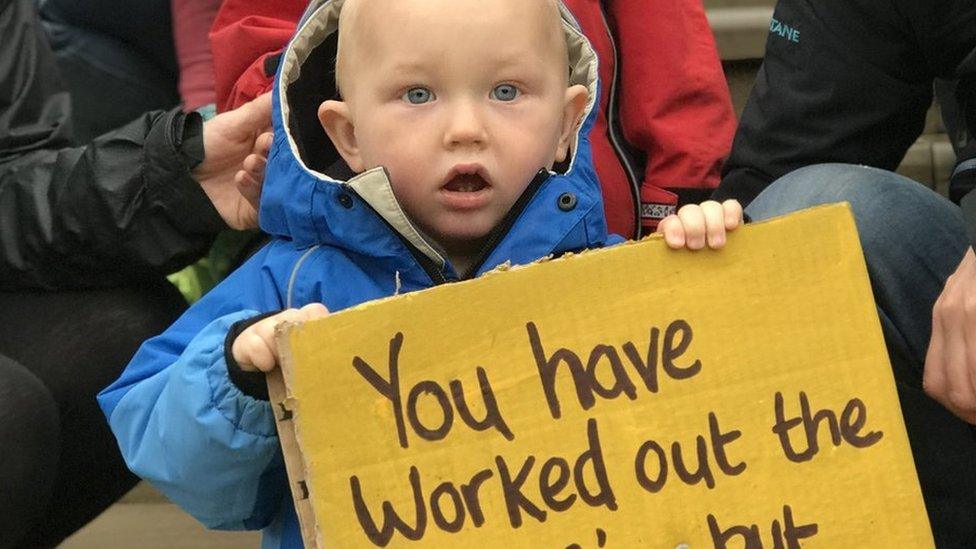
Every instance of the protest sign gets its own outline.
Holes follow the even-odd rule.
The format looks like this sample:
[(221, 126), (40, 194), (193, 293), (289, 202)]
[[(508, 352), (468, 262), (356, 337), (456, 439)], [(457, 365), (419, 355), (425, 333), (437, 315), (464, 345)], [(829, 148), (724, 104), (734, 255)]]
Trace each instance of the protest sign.
[(730, 235), (723, 251), (670, 251), (659, 238), (557, 259), (361, 306), (320, 320), (286, 327), (278, 335), (283, 351), (282, 375), (270, 387), (307, 547), (592, 547), (930, 547), (932, 542), (868, 279), (849, 208), (834, 204), (742, 228)]

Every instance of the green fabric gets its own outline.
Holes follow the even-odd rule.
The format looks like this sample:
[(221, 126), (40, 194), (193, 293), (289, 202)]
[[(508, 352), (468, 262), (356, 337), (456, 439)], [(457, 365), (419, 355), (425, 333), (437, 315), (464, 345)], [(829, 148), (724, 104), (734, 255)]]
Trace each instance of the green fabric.
[(238, 266), (242, 259), (242, 254), (248, 246), (256, 237), (258, 233), (254, 231), (244, 231), (224, 230), (216, 239), (207, 256), (180, 271), (168, 276), (168, 280), (180, 291), (189, 304), (198, 300), (224, 278), (232, 270)]

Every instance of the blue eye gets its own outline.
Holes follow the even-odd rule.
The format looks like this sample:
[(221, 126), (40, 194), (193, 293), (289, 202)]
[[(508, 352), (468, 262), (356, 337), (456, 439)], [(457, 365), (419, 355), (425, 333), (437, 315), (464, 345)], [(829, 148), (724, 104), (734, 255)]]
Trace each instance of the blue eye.
[(410, 89), (401, 96), (403, 100), (412, 104), (423, 104), (432, 101), (434, 97), (433, 93), (428, 89), (421, 87), (416, 87)]
[(516, 87), (510, 84), (502, 84), (497, 86), (491, 91), (491, 98), (501, 101), (513, 101), (520, 93)]

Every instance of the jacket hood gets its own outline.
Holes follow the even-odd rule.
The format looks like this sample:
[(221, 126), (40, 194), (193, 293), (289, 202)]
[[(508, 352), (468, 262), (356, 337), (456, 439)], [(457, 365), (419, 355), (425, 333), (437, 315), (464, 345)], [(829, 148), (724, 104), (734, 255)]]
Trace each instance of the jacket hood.
[[(395, 198), (385, 170), (381, 167), (358, 174), (351, 173), (318, 121), (317, 110), (322, 101), (337, 97), (334, 77), (339, 15), (345, 0), (313, 0), (307, 9), (292, 40), (282, 54), (273, 90), (273, 112), (274, 142), (269, 156), (260, 208), (260, 227), (271, 235), (291, 240), (298, 246), (333, 245), (368, 257), (402, 256), (405, 248), (421, 261), (425, 258), (442, 270), (446, 267), (445, 255), (413, 226)], [(600, 190), (592, 164), (587, 136), (594, 122), (598, 91), (596, 55), (568, 10), (560, 4), (570, 63), (570, 84), (584, 84), (590, 92), (582, 123), (574, 135), (570, 157), (562, 170), (540, 174), (537, 184), (528, 187), (533, 194), (521, 207), (516, 224), (523, 224), (537, 216), (544, 235), (520, 233), (518, 240), (536, 240), (521, 253), (516, 246), (501, 251), (502, 261), (527, 262), (544, 255), (602, 244), (607, 236)], [(494, 247), (503, 249), (510, 238), (504, 237)], [(553, 212), (567, 213), (554, 221)]]

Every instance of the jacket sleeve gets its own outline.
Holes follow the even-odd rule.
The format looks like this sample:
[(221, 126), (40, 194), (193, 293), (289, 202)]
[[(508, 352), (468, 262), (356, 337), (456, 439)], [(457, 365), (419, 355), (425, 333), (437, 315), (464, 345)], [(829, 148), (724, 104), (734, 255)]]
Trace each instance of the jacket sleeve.
[(946, 44), (938, 37), (937, 20), (947, 21), (955, 15), (943, 12), (951, 3), (961, 7), (963, 2), (911, 2), (864, 0), (819, 2), (811, 0), (779, 0), (775, 9), (766, 45), (765, 57), (741, 118), (729, 161), (724, 168), (722, 181), (714, 196), (719, 199), (736, 198), (747, 204), (776, 178), (805, 165), (829, 162), (861, 164), (893, 171), (924, 127), (925, 116), (932, 99), (932, 78), (947, 73), (951, 51), (934, 52)]
[(72, 143), (70, 100), (62, 86), (55, 62), (30, 0), (0, 1), (0, 217), (0, 289), (33, 288), (56, 289), (115, 285), (175, 271), (203, 255), (224, 224), (200, 187), (192, 178), (179, 149), (185, 130), (200, 123), (197, 116), (174, 111), (150, 113), (81, 147)]
[(148, 481), (210, 529), (257, 529), (268, 525), (286, 497), (287, 481), (270, 403), (245, 395), (229, 378), (224, 352), (226, 335), (234, 323), (280, 307), (274, 288), (261, 266), (267, 247), (203, 298), (163, 334), (144, 343), (119, 379), (97, 397), (118, 441), (125, 461), (131, 470)]
[(713, 35), (700, 0), (612, 0), (608, 4), (618, 39), (620, 78), (620, 112), (625, 139), (647, 155), (643, 184), (665, 189), (678, 195), (679, 205), (704, 200), (718, 184), (721, 165), (728, 155), (736, 125), (735, 115)]

